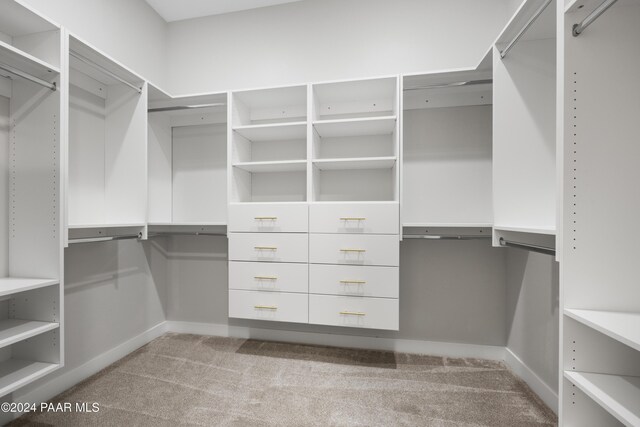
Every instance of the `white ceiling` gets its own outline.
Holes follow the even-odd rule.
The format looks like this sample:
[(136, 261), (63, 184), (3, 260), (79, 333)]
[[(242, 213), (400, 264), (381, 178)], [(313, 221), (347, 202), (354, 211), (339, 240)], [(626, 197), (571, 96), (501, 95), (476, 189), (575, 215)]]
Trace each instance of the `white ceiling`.
[(154, 9), (168, 22), (207, 16), (258, 8), (287, 3), (295, 2), (300, 0), (178, 0), (146, 0), (149, 5)]

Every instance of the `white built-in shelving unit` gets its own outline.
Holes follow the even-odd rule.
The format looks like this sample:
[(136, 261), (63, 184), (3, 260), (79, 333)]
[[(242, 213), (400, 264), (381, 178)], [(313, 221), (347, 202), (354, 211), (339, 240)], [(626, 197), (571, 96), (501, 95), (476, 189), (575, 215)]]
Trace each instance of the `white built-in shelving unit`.
[(150, 231), (189, 230), (204, 232), (213, 229), (225, 231), (227, 212), (227, 93), (173, 97), (149, 84), (148, 147), (149, 177), (149, 207), (148, 218)]
[(0, 166), (0, 220), (4, 222), (4, 227), (0, 227), (0, 396), (5, 396), (63, 366), (63, 270), (62, 175), (61, 170), (62, 134), (65, 123), (65, 113), (62, 108), (65, 77), (62, 72), (64, 40), (62, 30), (33, 11), (13, 1), (0, 0), (0, 148), (2, 152)]
[(562, 25), (559, 44), (564, 60), (560, 77), (561, 126), (563, 171), (561, 306), (564, 314), (561, 321), (561, 342), (560, 423), (567, 426), (640, 426), (640, 288), (635, 267), (640, 256), (637, 220), (640, 216), (640, 198), (638, 192), (640, 173), (637, 162), (640, 157), (640, 81), (637, 77), (640, 61), (638, 42), (640, 38), (640, 4), (637, 0), (617, 1), (578, 36), (573, 35), (572, 29), (601, 5), (602, 1), (584, 0), (560, 5), (558, 11)]
[[(498, 245), (500, 238), (554, 249), (557, 224), (556, 101), (556, 0), (525, 0), (496, 41), (493, 52), (494, 103), (493, 112), (493, 192), (494, 244)], [(509, 45), (533, 18), (532, 23), (514, 45)]]
[(68, 190), (67, 225), (70, 238), (111, 234), (116, 229), (127, 229), (131, 232), (146, 233), (147, 206), (147, 87), (142, 78), (73, 35), (69, 35), (69, 139), (67, 172)]

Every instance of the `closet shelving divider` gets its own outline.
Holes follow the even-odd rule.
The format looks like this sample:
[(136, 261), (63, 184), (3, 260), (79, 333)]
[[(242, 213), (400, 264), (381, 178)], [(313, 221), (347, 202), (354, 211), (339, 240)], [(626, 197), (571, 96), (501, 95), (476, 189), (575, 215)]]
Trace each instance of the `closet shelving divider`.
[(556, 16), (557, 0), (525, 0), (495, 42), (493, 58), (494, 87), (493, 130), (493, 187), (494, 245), (500, 245), (500, 239), (551, 248), (556, 246), (557, 201), (556, 122)]
[(225, 233), (227, 218), (227, 93), (202, 94), (174, 97), (149, 84), (148, 143), (149, 183), (149, 233), (164, 232)]
[(0, 395), (4, 396), (46, 375), (63, 366), (64, 353), (63, 324), (63, 268), (62, 175), (61, 170), (64, 133), (66, 125), (63, 104), (65, 97), (64, 49), (65, 45), (64, 32), (56, 25), (19, 3), (7, 0), (0, 0), (0, 144), (5, 160), (2, 164), (2, 203), (0, 207), (0, 216), (6, 223), (5, 231), (0, 233)]
[(561, 336), (560, 421), (563, 425), (597, 426), (640, 425), (640, 290), (636, 266), (640, 251), (637, 243), (640, 238), (636, 220), (640, 217), (640, 198), (638, 194), (640, 146), (638, 142), (640, 133), (640, 81), (637, 77), (640, 61), (638, 42), (640, 38), (640, 1), (619, 1), (607, 10), (577, 37), (572, 30), (601, 5), (602, 1), (586, 0), (571, 2), (558, 8), (562, 30), (559, 34), (564, 57), (561, 87), (563, 154), (563, 174), (561, 308)]
[(146, 239), (147, 231), (147, 86), (143, 79), (122, 65), (75, 36), (69, 34), (69, 143), (67, 169), (68, 193), (67, 226), (69, 239), (86, 238), (128, 234), (138, 235)]

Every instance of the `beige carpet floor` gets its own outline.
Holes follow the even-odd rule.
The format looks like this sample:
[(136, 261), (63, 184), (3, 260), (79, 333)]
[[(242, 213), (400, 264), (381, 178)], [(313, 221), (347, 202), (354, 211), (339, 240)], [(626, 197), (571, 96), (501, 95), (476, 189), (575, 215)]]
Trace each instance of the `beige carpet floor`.
[(536, 396), (501, 363), (474, 359), (456, 359), (389, 352), (336, 348), (179, 334), (166, 334), (55, 398), (52, 402), (99, 402), (99, 413), (37, 413), (21, 417), (11, 425), (102, 426), (167, 426), (190, 425), (223, 426), (538, 426), (557, 425), (556, 416)]

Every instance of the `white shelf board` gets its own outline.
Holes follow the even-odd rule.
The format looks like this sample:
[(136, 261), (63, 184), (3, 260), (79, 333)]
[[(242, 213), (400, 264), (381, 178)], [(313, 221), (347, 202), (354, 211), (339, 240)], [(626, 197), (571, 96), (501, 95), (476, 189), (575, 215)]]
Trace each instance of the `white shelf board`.
[(61, 365), (53, 363), (38, 362), (16, 359), (10, 359), (0, 363), (0, 396), (4, 396), (56, 370)]
[(564, 314), (569, 317), (602, 333), (636, 350), (640, 351), (640, 313), (619, 312), (575, 309), (565, 309)]
[(535, 234), (551, 235), (555, 235), (557, 231), (553, 228), (537, 227), (524, 227), (508, 226), (494, 225), (494, 229), (497, 231), (502, 231), (517, 232)]
[(70, 229), (86, 229), (107, 228), (125, 228), (140, 227), (144, 227), (147, 223), (125, 223), (121, 224), (69, 224), (68, 227)]
[(375, 117), (348, 119), (314, 121), (313, 125), (320, 137), (324, 138), (341, 137), (358, 136), (381, 135), (388, 135), (392, 134), (396, 126), (397, 116), (383, 116), (381, 117)]
[(453, 228), (492, 228), (494, 224), (488, 223), (403, 223), (402, 227), (421, 227), (432, 228), (436, 227)]
[(624, 424), (628, 426), (640, 426), (640, 420), (640, 377), (635, 377), (568, 371), (564, 372), (565, 377), (574, 384), (617, 419)]
[(0, 297), (17, 293), (31, 290), (49, 286), (56, 285), (60, 282), (58, 279), (28, 278), (21, 278), (5, 277), (0, 279)]
[(255, 125), (251, 125), (235, 127), (233, 130), (245, 138), (253, 142), (268, 141), (280, 141), (302, 139), (306, 139), (307, 126), (306, 122), (302, 122), (298, 122)]
[(333, 159), (318, 159), (313, 161), (313, 164), (320, 170), (349, 170), (372, 169), (390, 169), (396, 164), (396, 157), (373, 157), (371, 158), (355, 158)]
[(225, 226), (228, 224), (225, 222), (155, 222), (147, 224), (150, 226)]
[(47, 81), (51, 81), (53, 77), (60, 73), (59, 68), (52, 65), (16, 48), (15, 47), (4, 42), (0, 41), (0, 62)]
[(8, 319), (6, 320), (0, 321), (0, 348), (4, 347), (40, 334), (59, 328), (59, 323), (55, 322), (48, 322), (28, 320), (12, 319)]
[[(495, 44), (502, 50), (514, 38), (525, 25), (537, 12), (544, 3), (544, 0), (524, 0), (519, 8), (512, 17), (496, 40)], [(538, 17), (527, 31), (521, 36), (521, 41), (548, 39), (556, 37), (556, 25), (555, 18), (556, 6), (552, 1)], [(560, 2), (565, 0), (556, 0)]]
[(307, 162), (304, 160), (292, 160), (288, 161), (277, 161), (255, 162), (242, 162), (233, 164), (234, 167), (253, 173), (285, 172), (300, 171), (305, 171)]

